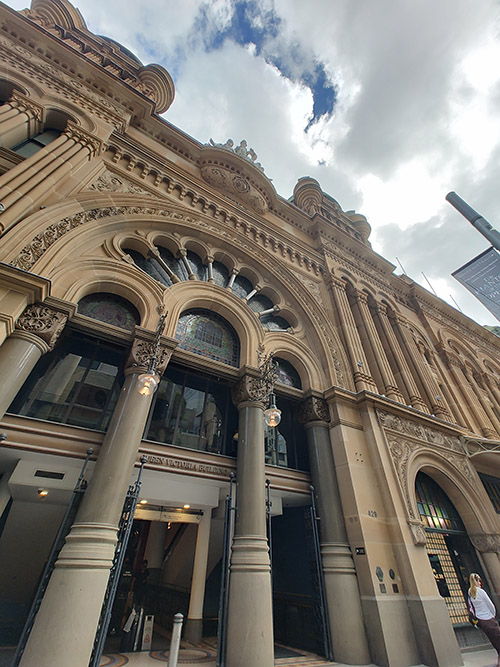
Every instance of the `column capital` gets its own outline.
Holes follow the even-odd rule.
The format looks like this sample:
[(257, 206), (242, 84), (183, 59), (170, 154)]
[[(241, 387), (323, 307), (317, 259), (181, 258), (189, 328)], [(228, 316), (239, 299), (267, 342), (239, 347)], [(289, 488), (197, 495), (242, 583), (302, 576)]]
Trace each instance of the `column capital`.
[(103, 143), (98, 137), (86, 131), (82, 128), (71, 121), (68, 121), (66, 129), (64, 133), (65, 134), (76, 142), (89, 149), (90, 157), (93, 157), (100, 154), (102, 149)]
[(305, 424), (315, 421), (330, 422), (330, 414), (326, 400), (322, 398), (314, 396), (308, 396), (299, 406), (297, 416), (300, 423)]
[(379, 314), (384, 316), (388, 316), (388, 309), (386, 305), (381, 303), (375, 303), (374, 308), (375, 312)]
[(354, 291), (353, 289), (353, 296), (355, 301), (364, 305), (368, 305), (368, 298), (367, 294), (359, 290), (355, 289)]
[(26, 332), (34, 335), (40, 339), (47, 345), (49, 350), (53, 349), (66, 323), (68, 318), (67, 314), (59, 312), (43, 304), (36, 303), (27, 307), (18, 319), (15, 326), (16, 330), (20, 332)]
[(263, 405), (269, 395), (268, 386), (264, 379), (258, 375), (252, 375), (248, 373), (241, 377), (232, 389), (232, 397), (233, 403), (238, 407), (241, 403), (250, 402)]
[(469, 532), (469, 536), (474, 547), (481, 553), (485, 553), (490, 552), (500, 554), (500, 534), (490, 534), (484, 533), (470, 534)]
[(17, 109), (22, 112), (26, 112), (32, 115), (33, 119), (43, 123), (45, 118), (45, 110), (43, 106), (16, 90), (14, 90), (9, 101), (12, 107)]
[[(137, 335), (134, 339), (126, 364), (126, 372), (134, 372), (141, 373), (147, 370), (150, 360), (154, 352), (154, 341), (152, 336)], [(156, 374), (161, 378), (170, 360), (173, 351), (179, 342), (165, 337), (161, 337), (160, 348), (158, 354), (158, 361), (156, 367)]]
[(332, 286), (339, 290), (346, 292), (346, 281), (332, 274), (330, 274), (329, 281)]

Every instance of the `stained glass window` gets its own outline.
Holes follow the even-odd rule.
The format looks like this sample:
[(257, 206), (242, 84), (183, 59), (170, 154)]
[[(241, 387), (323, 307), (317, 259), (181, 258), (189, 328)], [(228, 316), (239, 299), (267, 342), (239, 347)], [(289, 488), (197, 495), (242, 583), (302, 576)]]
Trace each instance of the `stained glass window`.
[(283, 359), (274, 356), (274, 362), (276, 362), (278, 369), (277, 381), (283, 384), (300, 389), (302, 388), (301, 380), (298, 373), (291, 363)]
[(423, 473), (419, 473), (416, 480), (416, 492), (417, 504), (420, 516), (427, 529), (449, 531), (451, 530), (463, 532), (465, 529), (458, 513), (449, 499), (436, 482)]
[(133, 331), (135, 326), (140, 324), (140, 317), (136, 308), (129, 302), (120, 296), (103, 292), (88, 295), (82, 298), (78, 304), (78, 313), (129, 331)]
[(132, 249), (123, 248), (124, 252), (130, 255), (138, 267), (159, 282), (167, 286), (171, 286), (173, 283), (168, 274), (156, 259), (152, 258), (146, 258), (139, 252)]
[(201, 309), (193, 309), (182, 314), (179, 320), (175, 336), (179, 341), (179, 348), (191, 351), (202, 356), (234, 366), (239, 367), (240, 344), (236, 333), (231, 325), (219, 315), (210, 311)]

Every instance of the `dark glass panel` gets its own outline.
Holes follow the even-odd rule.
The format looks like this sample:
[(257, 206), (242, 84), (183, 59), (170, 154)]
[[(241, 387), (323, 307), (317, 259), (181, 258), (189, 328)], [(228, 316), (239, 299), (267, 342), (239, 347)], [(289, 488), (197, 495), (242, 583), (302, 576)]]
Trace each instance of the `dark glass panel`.
[(229, 323), (217, 314), (203, 309), (194, 309), (182, 314), (179, 320), (175, 336), (179, 341), (179, 348), (188, 350), (197, 354), (234, 366), (239, 366), (239, 341), (236, 333)]
[(242, 276), (237, 275), (233, 283), (232, 289), (233, 293), (241, 298), (245, 298), (253, 289), (252, 283), (246, 278)]
[(79, 335), (67, 335), (52, 352), (44, 356), (35, 367), (9, 409), (14, 413), (45, 420), (75, 425), (98, 430), (106, 430), (117, 400), (123, 380), (123, 368), (126, 350)]
[(188, 250), (187, 253), (187, 260), (190, 266), (193, 273), (197, 279), (203, 281), (207, 280), (208, 272), (207, 267), (203, 265), (201, 258), (193, 252)]
[(212, 266), (213, 276), (215, 284), (222, 287), (226, 287), (229, 281), (229, 271), (224, 264), (219, 262), (215, 261)]
[(290, 326), (288, 322), (283, 318), (279, 316), (275, 315), (267, 315), (259, 319), (264, 327), (270, 330), (277, 331), (286, 331)]
[(140, 324), (140, 317), (136, 308), (129, 302), (125, 299), (117, 295), (106, 293), (96, 293), (85, 296), (78, 302), (78, 313), (129, 331), (133, 331), (136, 325)]
[(273, 307), (273, 302), (267, 297), (263, 295), (259, 295), (257, 294), (249, 300), (248, 304), (251, 309), (255, 312), (262, 312), (269, 309)]
[(181, 259), (177, 259), (168, 249), (158, 245), (158, 249), (163, 260), (174, 274), (182, 281), (188, 280), (189, 276), (187, 271)]
[(130, 249), (122, 249), (131, 256), (137, 266), (144, 271), (154, 279), (167, 286), (171, 286), (173, 284), (168, 274), (155, 258), (145, 258), (140, 252)]
[(306, 433), (303, 425), (299, 423), (296, 417), (297, 404), (282, 397), (277, 397), (277, 406), (282, 412), (280, 424), (276, 428), (265, 427), (265, 456), (266, 464), (307, 471), (309, 470)]
[(28, 139), (13, 147), (12, 150), (21, 156), (26, 158), (38, 152), (42, 148), (50, 143), (62, 133), (58, 130), (48, 128), (43, 132)]
[(188, 448), (235, 456), (233, 437), (237, 427), (237, 411), (231, 401), (229, 385), (198, 374), (189, 373), (169, 367), (162, 379), (151, 410), (151, 415), (146, 437), (151, 440)]

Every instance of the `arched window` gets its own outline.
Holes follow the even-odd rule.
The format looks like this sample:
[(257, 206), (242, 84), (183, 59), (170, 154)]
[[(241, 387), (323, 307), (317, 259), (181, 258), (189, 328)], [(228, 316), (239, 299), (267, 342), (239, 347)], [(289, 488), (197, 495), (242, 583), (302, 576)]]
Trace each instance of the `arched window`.
[(277, 382), (299, 389), (302, 389), (302, 385), (300, 377), (298, 373), (291, 363), (283, 359), (274, 356), (274, 361), (277, 365)]
[(471, 572), (478, 572), (484, 578), (474, 549), (468, 537), (463, 523), (454, 505), (445, 493), (433, 479), (419, 471), (415, 486), (417, 505), (420, 517), (426, 528), (426, 548), (438, 590), (446, 604), (453, 624), (468, 622), (468, 614), (465, 602), (468, 585), (468, 577)]
[(135, 326), (140, 324), (140, 316), (137, 310), (130, 302), (118, 295), (103, 292), (91, 294), (84, 297), (78, 302), (78, 313), (129, 331), (133, 331)]
[(179, 341), (179, 348), (191, 351), (202, 356), (237, 367), (239, 363), (240, 346), (237, 334), (229, 323), (217, 314), (207, 310), (199, 309), (192, 309), (182, 314), (179, 320), (175, 336)]
[(61, 135), (62, 131), (52, 128), (45, 128), (42, 132), (31, 137), (12, 147), (12, 151), (25, 158), (30, 157), (49, 144)]

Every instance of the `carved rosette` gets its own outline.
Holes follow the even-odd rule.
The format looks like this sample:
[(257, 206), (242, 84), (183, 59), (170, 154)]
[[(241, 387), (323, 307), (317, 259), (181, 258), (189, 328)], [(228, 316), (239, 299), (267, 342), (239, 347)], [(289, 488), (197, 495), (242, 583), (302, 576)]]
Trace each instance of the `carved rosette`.
[(312, 396), (301, 403), (298, 410), (298, 414), (297, 414), (299, 422), (305, 424), (312, 421), (317, 421), (330, 422), (330, 416), (327, 403), (324, 399)]
[(487, 534), (483, 533), (477, 534), (472, 534), (468, 533), (474, 547), (481, 553), (495, 553), (500, 554), (500, 535), (496, 534)]
[(409, 520), (408, 525), (410, 529), (415, 546), (426, 546), (426, 533), (424, 525), (422, 522), (415, 520)]
[(42, 340), (48, 345), (49, 349), (53, 349), (67, 321), (67, 315), (61, 313), (41, 304), (34, 304), (27, 307), (15, 324), (16, 330), (30, 333), (35, 335)]
[(265, 380), (256, 376), (244, 375), (232, 389), (232, 399), (234, 404), (237, 406), (246, 401), (263, 403), (267, 398), (272, 388), (270, 388)]
[(263, 215), (268, 209), (268, 204), (266, 200), (260, 193), (243, 175), (237, 174), (221, 166), (211, 165), (207, 165), (201, 168), (201, 175), (206, 182), (232, 196), (235, 196), (254, 210)]
[[(154, 342), (136, 338), (134, 341), (127, 360), (126, 367), (129, 371), (138, 372), (145, 372), (149, 365), (151, 358), (154, 353)], [(173, 349), (164, 346), (160, 346), (155, 373), (161, 378), (170, 360)]]

